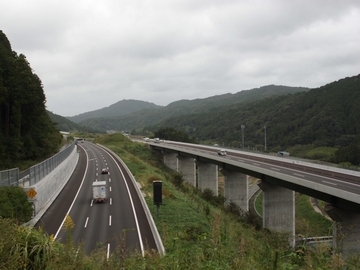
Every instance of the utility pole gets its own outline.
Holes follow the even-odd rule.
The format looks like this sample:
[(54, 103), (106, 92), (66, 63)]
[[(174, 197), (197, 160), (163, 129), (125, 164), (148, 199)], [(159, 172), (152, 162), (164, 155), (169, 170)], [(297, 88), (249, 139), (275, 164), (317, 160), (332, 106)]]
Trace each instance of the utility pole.
[(266, 125), (264, 126), (265, 134), (265, 151), (267, 151), (267, 147), (266, 134)]
[(241, 125), (242, 133), (242, 149), (244, 149), (244, 133), (245, 125)]

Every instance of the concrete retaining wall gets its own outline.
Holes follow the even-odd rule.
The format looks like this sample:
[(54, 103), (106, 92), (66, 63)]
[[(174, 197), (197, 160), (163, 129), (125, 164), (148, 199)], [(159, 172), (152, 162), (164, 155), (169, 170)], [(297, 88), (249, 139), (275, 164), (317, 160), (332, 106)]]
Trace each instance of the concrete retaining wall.
[(59, 194), (70, 178), (76, 167), (79, 157), (79, 155), (76, 146), (74, 149), (67, 159), (66, 159), (49, 174), (45, 177), (39, 182), (32, 186), (24, 187), (25, 193), (26, 191), (29, 197), (29, 201), (33, 203), (34, 207), (34, 218), (29, 222), (25, 225), (34, 226)]

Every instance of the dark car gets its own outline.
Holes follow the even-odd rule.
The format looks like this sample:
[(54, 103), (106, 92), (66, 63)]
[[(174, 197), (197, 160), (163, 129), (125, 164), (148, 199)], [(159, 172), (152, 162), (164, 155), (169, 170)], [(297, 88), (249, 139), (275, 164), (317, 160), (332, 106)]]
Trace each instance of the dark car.
[(104, 168), (103, 170), (102, 168), (101, 174), (108, 174), (108, 169)]

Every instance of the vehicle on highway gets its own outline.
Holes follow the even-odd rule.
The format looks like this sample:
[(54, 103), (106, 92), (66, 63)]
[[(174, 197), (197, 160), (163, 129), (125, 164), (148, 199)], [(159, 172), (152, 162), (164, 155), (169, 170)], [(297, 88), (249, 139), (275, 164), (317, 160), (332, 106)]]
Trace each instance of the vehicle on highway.
[(225, 149), (221, 149), (218, 151), (218, 155), (222, 156), (226, 156), (226, 154), (227, 154)]
[(94, 203), (98, 203), (105, 202), (106, 200), (106, 181), (97, 181), (92, 183), (94, 184), (92, 185), (93, 189), (93, 199)]
[(145, 137), (144, 140), (145, 142), (149, 142), (151, 140), (147, 137)]
[(158, 138), (154, 138), (154, 142), (156, 143), (160, 143), (160, 139)]
[(107, 168), (103, 168), (101, 172), (101, 174), (108, 174), (108, 172), (109, 172)]

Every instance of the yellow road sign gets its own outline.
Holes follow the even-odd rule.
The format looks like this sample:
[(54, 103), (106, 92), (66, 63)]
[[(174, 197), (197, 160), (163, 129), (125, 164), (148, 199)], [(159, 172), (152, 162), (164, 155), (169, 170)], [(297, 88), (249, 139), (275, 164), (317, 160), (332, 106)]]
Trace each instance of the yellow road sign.
[(37, 194), (37, 193), (32, 187), (27, 193), (28, 197), (32, 198), (30, 199), (34, 198)]

